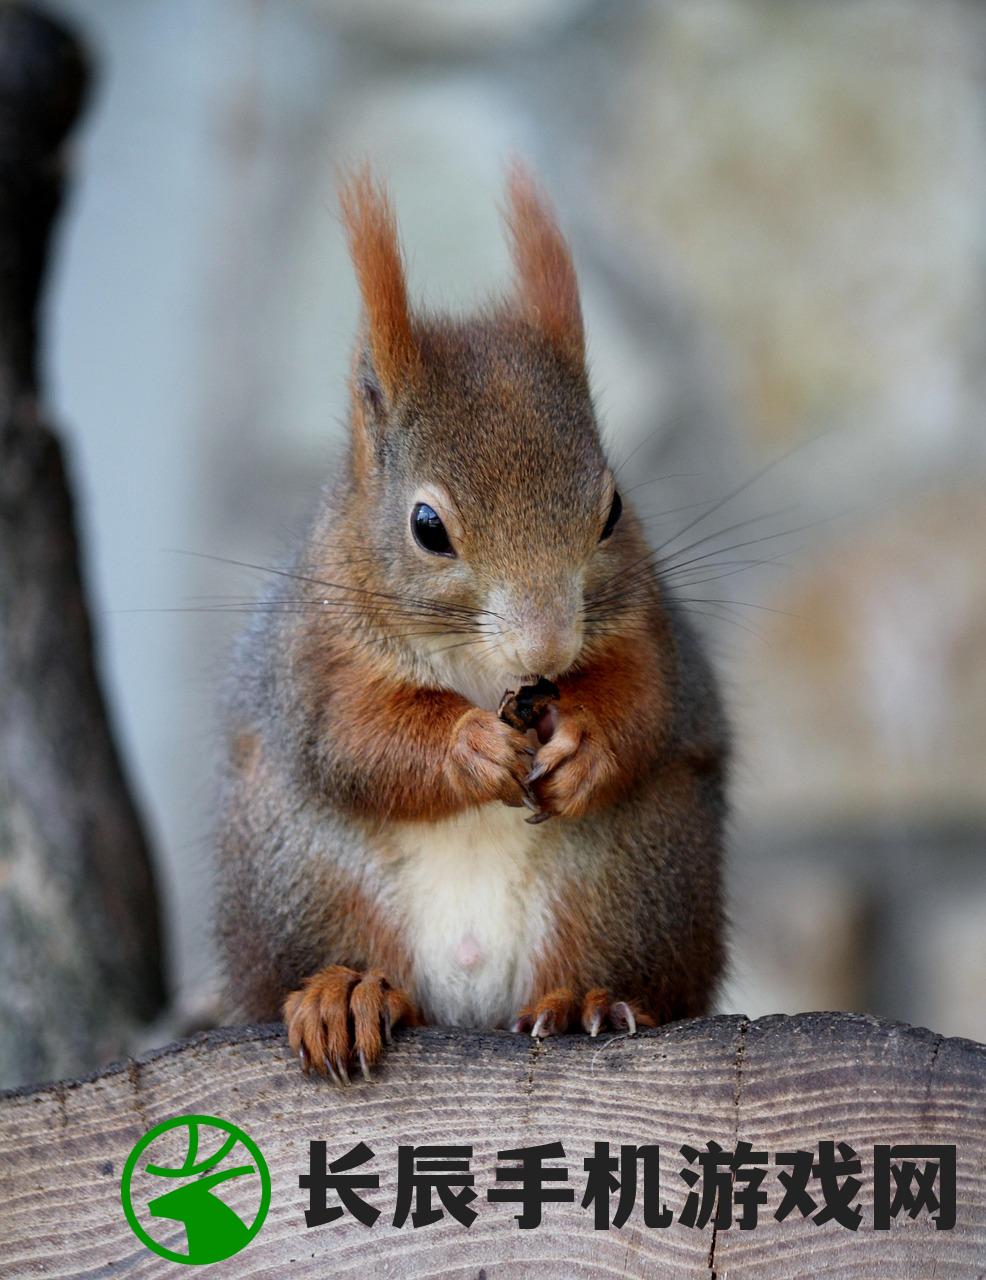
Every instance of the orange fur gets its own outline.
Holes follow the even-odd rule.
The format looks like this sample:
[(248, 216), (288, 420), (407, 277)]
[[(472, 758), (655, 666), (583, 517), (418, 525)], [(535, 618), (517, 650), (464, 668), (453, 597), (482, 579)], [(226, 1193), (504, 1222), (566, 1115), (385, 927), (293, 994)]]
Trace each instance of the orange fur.
[(306, 1071), (312, 1069), (322, 1075), (335, 1075), (347, 1083), (350, 1060), (358, 1061), (365, 1075), (376, 1062), (393, 1027), (402, 1022), (415, 1025), (419, 1017), (406, 993), (391, 986), (382, 971), (374, 970), (363, 974), (342, 965), (331, 965), (305, 979), (299, 989), (289, 994), (284, 1001), (283, 1012), (291, 1048), (300, 1055)]
[(355, 885), (350, 877), (334, 869), (309, 887), (312, 895), (316, 901), (331, 901), (334, 907), (332, 936), (324, 938), (323, 949), (332, 947), (341, 962), (361, 971), (380, 970), (399, 987), (405, 987), (410, 979), (410, 963), (406, 946), (393, 920), (384, 920), (378, 904), (370, 899)]
[[(530, 1008), (561, 988), (584, 994), (583, 1026), (595, 1009), (612, 1007), (608, 990), (599, 987), (599, 973), (623, 974), (613, 982), (615, 1000), (629, 1004), (640, 1027), (684, 1017), (699, 1016), (708, 1012), (711, 993), (706, 974), (718, 971), (722, 963), (722, 940), (718, 929), (709, 929), (700, 909), (691, 927), (684, 932), (673, 955), (673, 966), (663, 970), (624, 969), (623, 919), (631, 921), (640, 914), (641, 904), (633, 895), (633, 882), (628, 883), (624, 899), (614, 893), (618, 882), (606, 885), (606, 896), (577, 880), (560, 886), (552, 904), (552, 935), (540, 958), (532, 986), (534, 996)], [(681, 839), (699, 849), (704, 818), (703, 775), (707, 766), (704, 760), (698, 764), (677, 758), (658, 767), (653, 783), (655, 802), (673, 818)], [(660, 875), (660, 863), (655, 863), (654, 875)], [(608, 1011), (604, 1020), (616, 1025)]]
[(530, 322), (540, 329), (556, 348), (574, 364), (581, 365), (584, 359), (584, 334), (577, 278), (569, 249), (546, 200), (528, 171), (520, 163), (514, 163), (508, 175), (505, 220), (510, 234), (517, 289), (522, 308)]
[(602, 1030), (629, 1031), (632, 1035), (639, 1027), (654, 1027), (656, 1021), (636, 1001), (614, 998), (604, 987), (594, 987), (580, 997), (569, 988), (554, 989), (519, 1010), (514, 1030), (529, 1031), (539, 1037), (564, 1034), (574, 1023), (579, 1023), (588, 1034), (595, 1035)]
[(559, 680), (558, 724), (551, 738), (538, 752), (538, 765), (545, 771), (534, 784), (541, 806), (562, 817), (579, 817), (618, 798), (662, 746), (656, 727), (669, 722), (668, 693), (653, 638), (633, 637), (610, 638), (591, 663)]
[(523, 735), (503, 724), (492, 712), (480, 710), (454, 691), (411, 686), (382, 671), (382, 661), (363, 657), (357, 652), (342, 654), (323, 642), (309, 650), (301, 669), (315, 705), (321, 706), (322, 729), (318, 740), (330, 746), (333, 781), (353, 812), (392, 819), (432, 821), (493, 800), (520, 803), (520, 784), (530, 767), (530, 748)]
[(394, 213), (387, 192), (372, 176), (366, 166), (348, 178), (338, 197), (364, 307), (367, 337), (375, 371), (385, 395), (393, 404), (407, 382), (413, 379), (420, 358), (414, 335), (405, 279), (404, 265)]
[(577, 1005), (576, 997), (569, 988), (560, 988), (544, 995), (522, 1008), (517, 1015), (516, 1028), (520, 1030), (530, 1030), (537, 1026), (539, 1035), (562, 1034), (567, 1030)]

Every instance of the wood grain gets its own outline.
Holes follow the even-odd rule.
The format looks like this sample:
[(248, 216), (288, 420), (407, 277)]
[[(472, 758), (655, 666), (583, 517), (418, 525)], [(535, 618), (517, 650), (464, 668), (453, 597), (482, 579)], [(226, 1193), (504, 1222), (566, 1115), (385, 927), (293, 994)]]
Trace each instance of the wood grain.
[[(731, 1277), (969, 1278), (986, 1274), (986, 1046), (845, 1013), (763, 1018), (719, 1017), (675, 1024), (635, 1038), (568, 1036), (540, 1043), (519, 1035), (423, 1029), (401, 1033), (374, 1080), (344, 1089), (303, 1077), (278, 1025), (210, 1032), (79, 1082), (15, 1091), (0, 1098), (0, 1276), (173, 1275), (174, 1265), (152, 1256), (130, 1233), (120, 1208), (119, 1178), (128, 1151), (149, 1126), (182, 1112), (221, 1116), (241, 1126), (259, 1143), (271, 1169), (273, 1193), (270, 1213), (260, 1234), (243, 1253), (209, 1272), (229, 1276), (513, 1277), (522, 1276)], [(644, 1227), (639, 1207), (622, 1230), (593, 1231), (591, 1212), (580, 1209), (584, 1159), (595, 1143), (660, 1143), (665, 1197), (676, 1218), (688, 1190), (678, 1178), (683, 1142), (700, 1147), (710, 1138), (731, 1149), (742, 1138), (771, 1153), (814, 1148), (819, 1140), (847, 1141), (863, 1158), (863, 1222), (858, 1231), (772, 1215), (783, 1193), (771, 1168), (764, 1184), (770, 1198), (754, 1231)], [(872, 1149), (875, 1143), (956, 1144), (958, 1222), (952, 1231), (937, 1231), (927, 1215), (896, 1217), (889, 1232), (872, 1229)], [(469, 1230), (449, 1218), (428, 1227), (392, 1227), (398, 1144), (472, 1143), (478, 1217)], [(328, 1226), (306, 1229), (307, 1194), (298, 1187), (311, 1139), (325, 1139), (331, 1161), (362, 1139), (375, 1151), (381, 1189), (365, 1193), (383, 1212), (373, 1229), (346, 1217)], [(500, 1148), (563, 1141), (576, 1204), (547, 1205), (539, 1229), (519, 1231), (512, 1206), (486, 1202)]]

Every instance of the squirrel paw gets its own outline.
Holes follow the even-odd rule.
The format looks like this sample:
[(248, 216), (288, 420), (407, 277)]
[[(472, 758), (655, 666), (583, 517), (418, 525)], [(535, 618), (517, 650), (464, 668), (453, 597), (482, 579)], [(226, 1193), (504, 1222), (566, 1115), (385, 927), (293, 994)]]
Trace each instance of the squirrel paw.
[(340, 1084), (349, 1084), (349, 1066), (358, 1064), (364, 1078), (370, 1079), (370, 1069), (378, 1060), (384, 1042), (390, 1043), (392, 1028), (402, 1021), (414, 1025), (419, 1019), (407, 993), (392, 987), (382, 973), (376, 970), (364, 973), (335, 964), (306, 978), (300, 988), (287, 996), (282, 1007), (291, 1047), (299, 1055), (304, 1073), (314, 1070)]
[(605, 1028), (634, 1035), (639, 1027), (653, 1027), (657, 1023), (634, 1002), (621, 1000), (614, 1001), (605, 988), (590, 989), (580, 1003), (569, 989), (556, 989), (521, 1009), (513, 1025), (514, 1032), (529, 1032), (531, 1036), (540, 1038), (564, 1033), (572, 1021), (578, 1019), (583, 1029), (594, 1037)]
[(534, 788), (542, 813), (570, 817), (582, 816), (589, 807), (595, 794), (614, 780), (619, 768), (613, 753), (594, 731), (596, 723), (588, 713), (575, 711), (561, 715), (551, 737), (537, 752), (534, 764), (525, 782)]
[(500, 799), (514, 808), (526, 803), (532, 809), (537, 807), (523, 781), (530, 769), (533, 752), (524, 734), (504, 723), (494, 713), (473, 707), (460, 717), (453, 730), (448, 759), (449, 772), (457, 789), (481, 803)]

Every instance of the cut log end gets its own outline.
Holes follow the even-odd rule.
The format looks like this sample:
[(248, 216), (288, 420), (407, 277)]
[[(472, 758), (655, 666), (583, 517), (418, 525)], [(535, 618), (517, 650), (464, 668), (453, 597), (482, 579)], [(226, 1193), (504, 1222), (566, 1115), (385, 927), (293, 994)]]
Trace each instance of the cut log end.
[[(528, 1276), (757, 1277), (976, 1276), (986, 1255), (986, 1046), (868, 1017), (842, 1013), (747, 1019), (733, 1015), (683, 1022), (635, 1036), (565, 1036), (534, 1043), (528, 1036), (424, 1028), (400, 1033), (373, 1080), (342, 1088), (302, 1074), (279, 1025), (208, 1032), (80, 1082), (17, 1091), (0, 1100), (0, 1256), (17, 1261), (16, 1274), (108, 1274), (125, 1260), (137, 1275), (154, 1274), (155, 1259), (134, 1239), (120, 1209), (119, 1173), (133, 1145), (154, 1123), (192, 1112), (224, 1118), (246, 1130), (263, 1152), (274, 1180), (269, 1218), (242, 1258), (243, 1275)], [(701, 1149), (711, 1140), (732, 1152), (743, 1139), (768, 1155), (764, 1204), (754, 1231), (689, 1227), (679, 1220), (689, 1187), (680, 1177), (683, 1145)], [(878, 1144), (955, 1145), (958, 1190), (955, 1228), (937, 1231), (930, 1215), (898, 1213), (888, 1230), (873, 1229), (874, 1147)], [(447, 1216), (428, 1227), (393, 1226), (398, 1145), (470, 1144), (478, 1217), (469, 1229)], [(773, 1217), (783, 1193), (774, 1161), (778, 1153), (815, 1149), (823, 1141), (847, 1142), (862, 1159), (859, 1228)], [(581, 1209), (587, 1159), (597, 1144), (660, 1144), (662, 1200), (673, 1216), (665, 1229), (644, 1225), (639, 1188), (636, 1209), (624, 1228), (594, 1231), (592, 1209)], [(313, 1139), (325, 1141), (330, 1162), (365, 1141), (381, 1184), (363, 1195), (382, 1212), (371, 1229), (347, 1215), (323, 1227), (306, 1228), (307, 1192), (299, 1187)], [(573, 1202), (545, 1204), (541, 1226), (522, 1232), (514, 1218), (520, 1206), (487, 1201), (500, 1150), (561, 1141)]]

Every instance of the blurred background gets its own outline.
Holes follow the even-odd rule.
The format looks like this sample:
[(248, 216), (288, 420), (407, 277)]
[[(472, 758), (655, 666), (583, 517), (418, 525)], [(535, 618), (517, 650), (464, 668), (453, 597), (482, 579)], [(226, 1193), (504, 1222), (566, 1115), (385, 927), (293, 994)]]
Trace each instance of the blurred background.
[(221, 600), (259, 591), (264, 576), (207, 557), (277, 564), (337, 456), (357, 298), (334, 209), (335, 166), (368, 156), (393, 187), (417, 298), (463, 308), (507, 281), (507, 256), (496, 214), (505, 159), (516, 150), (541, 172), (572, 242), (581, 277), (597, 403), (622, 484), (670, 553), (701, 556), (685, 594), (712, 647), (736, 724), (737, 760), (731, 861), (735, 962), (721, 1008), (755, 1014), (825, 1008), (863, 1010), (986, 1041), (986, 7), (972, 0), (626, 0), (49, 0), (86, 39), (100, 71), (95, 97), (74, 139), (74, 180), (47, 294), (44, 363), (49, 411), (66, 434), (79, 498), (102, 670), (122, 751), (150, 832), (164, 902), (173, 1026), (193, 1020), (213, 992), (210, 829), (217, 685), (239, 618)]

